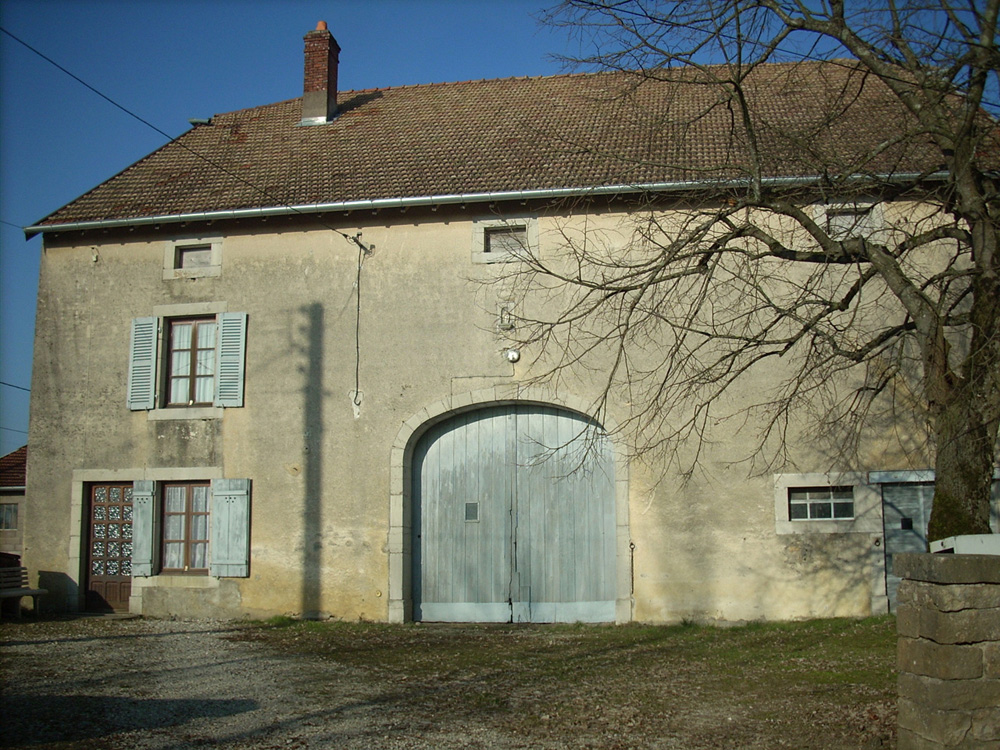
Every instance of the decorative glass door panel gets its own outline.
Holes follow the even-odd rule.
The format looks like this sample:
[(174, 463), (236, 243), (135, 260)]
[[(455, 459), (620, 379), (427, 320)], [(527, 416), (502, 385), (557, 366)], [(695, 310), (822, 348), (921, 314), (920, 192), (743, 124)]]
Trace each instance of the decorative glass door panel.
[(131, 587), (132, 532), (133, 528), (132, 485), (128, 483), (92, 485), (89, 490), (88, 517), (88, 541), (86, 606), (88, 611), (127, 611)]

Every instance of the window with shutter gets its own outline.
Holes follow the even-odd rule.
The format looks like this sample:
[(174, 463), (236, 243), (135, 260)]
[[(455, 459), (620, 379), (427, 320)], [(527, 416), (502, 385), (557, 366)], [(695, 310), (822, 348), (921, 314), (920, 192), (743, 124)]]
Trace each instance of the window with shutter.
[(181, 482), (169, 481), (158, 483), (151, 480), (141, 480), (133, 482), (132, 576), (148, 577), (157, 573), (172, 574), (207, 574), (216, 577), (249, 577), (251, 479), (215, 479), (210, 481)]
[[(157, 317), (133, 319), (128, 372), (128, 408), (132, 410), (153, 410), (159, 407), (243, 407), (247, 317), (247, 313), (221, 313), (216, 316), (195, 318), (165, 318), (162, 354), (158, 354), (160, 323)], [(157, 383), (162, 384), (162, 396), (157, 397)]]

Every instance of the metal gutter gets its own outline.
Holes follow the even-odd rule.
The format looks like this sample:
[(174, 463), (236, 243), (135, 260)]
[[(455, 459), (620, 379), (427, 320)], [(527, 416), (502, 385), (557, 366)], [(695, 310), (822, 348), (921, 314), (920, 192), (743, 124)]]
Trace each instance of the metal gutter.
[[(347, 211), (454, 205), (469, 203), (483, 203), (629, 194), (679, 192), (704, 188), (725, 189), (747, 186), (748, 180), (726, 180), (719, 182), (692, 180), (625, 185), (488, 192), (358, 200), (317, 204), (308, 204), (173, 214), (122, 219), (114, 219), (33, 225), (23, 228), (27, 239), (44, 232), (77, 231), (145, 226), (167, 223), (210, 221)], [(816, 177), (775, 177), (762, 180), (765, 187), (793, 187), (819, 184), (828, 178)], [(948, 175), (945, 171), (931, 174), (915, 173), (876, 175), (875, 179), (885, 182), (899, 183), (922, 179), (941, 179)], [(871, 177), (859, 175), (848, 180), (860, 182), (871, 181)]]

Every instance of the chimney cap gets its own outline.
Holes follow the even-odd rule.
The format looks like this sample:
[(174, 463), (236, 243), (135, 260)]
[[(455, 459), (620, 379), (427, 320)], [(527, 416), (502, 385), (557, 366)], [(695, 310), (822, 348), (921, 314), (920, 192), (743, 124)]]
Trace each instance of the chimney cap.
[(323, 20), (319, 20), (317, 23), (316, 30), (319, 31), (323, 31), (328, 30), (327, 22)]

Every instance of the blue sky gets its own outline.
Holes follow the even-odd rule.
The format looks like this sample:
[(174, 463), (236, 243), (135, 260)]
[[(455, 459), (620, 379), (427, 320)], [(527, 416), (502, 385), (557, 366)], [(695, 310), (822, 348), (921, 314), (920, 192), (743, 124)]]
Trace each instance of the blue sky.
[[(533, 0), (214, 0), (0, 0), (0, 26), (173, 138), (190, 128), (187, 120), (301, 96), (303, 35), (325, 19), (342, 49), (339, 73), (341, 90), (496, 77), (556, 74), (566, 68), (551, 56), (571, 52), (566, 32), (541, 26), (536, 19), (550, 3)], [(25, 241), (22, 230), (162, 145), (164, 137), (121, 111), (6, 35), (0, 36), (0, 383), (0, 418), (0, 456), (26, 443), (29, 393), (32, 349), (41, 237)]]

